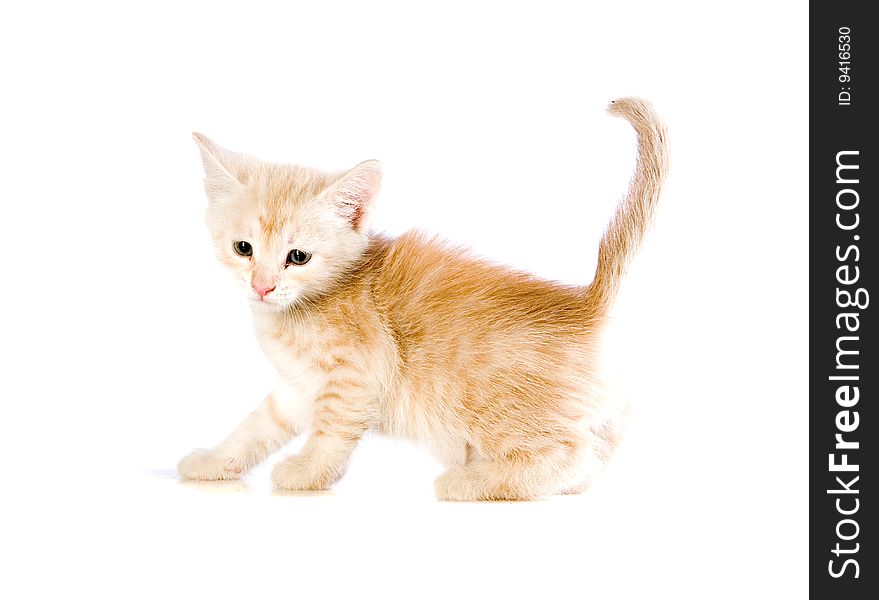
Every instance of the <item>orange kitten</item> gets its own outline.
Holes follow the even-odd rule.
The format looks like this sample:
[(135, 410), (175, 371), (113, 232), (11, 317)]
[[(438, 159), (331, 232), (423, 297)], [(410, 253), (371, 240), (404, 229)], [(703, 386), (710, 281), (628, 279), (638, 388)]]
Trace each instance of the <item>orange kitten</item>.
[(380, 163), (369, 160), (344, 173), (324, 173), (296, 166), (270, 164), (222, 149), (203, 135), (195, 134), (206, 170), (207, 221), (219, 260), (234, 274), (251, 304), (259, 343), (279, 373), (278, 387), (215, 449), (194, 451), (177, 466), (183, 478), (207, 480), (235, 479), (306, 429), (311, 433), (301, 453), (278, 463), (271, 476), (276, 488), (325, 489), (342, 477), (352, 451), (368, 429), (426, 444), (450, 468), (435, 481), (437, 496), (453, 500), (525, 499), (583, 490), (617, 444), (623, 409), (603, 394), (597, 369), (597, 340), (621, 276), (650, 223), (667, 168), (666, 133), (648, 102), (627, 97), (610, 104), (609, 113), (625, 117), (638, 132), (639, 160), (630, 188), (601, 242), (595, 280), (585, 289), (549, 282), (475, 258), (415, 232), (393, 239), (368, 233), (367, 222), (380, 185)]

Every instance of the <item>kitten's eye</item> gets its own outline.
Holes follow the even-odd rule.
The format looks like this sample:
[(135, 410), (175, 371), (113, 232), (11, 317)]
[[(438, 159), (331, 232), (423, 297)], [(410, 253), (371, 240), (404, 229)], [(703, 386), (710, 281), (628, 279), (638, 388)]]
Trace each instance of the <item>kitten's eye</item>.
[(287, 257), (287, 265), (293, 264), (294, 265), (303, 265), (307, 263), (311, 258), (311, 254), (307, 252), (298, 249), (294, 249), (290, 251)]
[(250, 257), (253, 251), (252, 247), (250, 243), (246, 241), (235, 241), (233, 245), (235, 252), (240, 255), (246, 257)]

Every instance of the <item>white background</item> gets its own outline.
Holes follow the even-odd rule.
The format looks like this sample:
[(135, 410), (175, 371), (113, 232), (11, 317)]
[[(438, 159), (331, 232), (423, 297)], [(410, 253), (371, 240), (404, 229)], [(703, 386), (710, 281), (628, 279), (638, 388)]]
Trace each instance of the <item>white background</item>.
[[(0, 168), (2, 273), (0, 450), (4, 459), (0, 540), (2, 597), (263, 597), (269, 593), (287, 597), (494, 598), (796, 598), (806, 596), (807, 14), (803, 3), (760, 1), (723, 8), (702, 2), (518, 3), (280, 3), (273, 9), (252, 3), (5, 3), (0, 12)], [(655, 226), (627, 281), (608, 339), (608, 357), (637, 410), (630, 436), (605, 476), (585, 495), (518, 504), (454, 504), (434, 501), (431, 481), (442, 470), (425, 451), (402, 443), (368, 438), (356, 453), (348, 475), (333, 493), (290, 497), (271, 495), (268, 466), (234, 486), (181, 485), (172, 469), (190, 448), (217, 443), (271, 388), (273, 376), (251, 335), (248, 308), (212, 255), (203, 221), (202, 169), (189, 131), (200, 130), (228, 147), (266, 158), (338, 170), (375, 157), (385, 164), (385, 183), (374, 225), (393, 234), (417, 226), (471, 246), (479, 253), (560, 281), (589, 283), (599, 237), (625, 187), (634, 163), (633, 135), (626, 124), (603, 114), (606, 102), (623, 94), (648, 97), (666, 119), (673, 147), (672, 172)]]

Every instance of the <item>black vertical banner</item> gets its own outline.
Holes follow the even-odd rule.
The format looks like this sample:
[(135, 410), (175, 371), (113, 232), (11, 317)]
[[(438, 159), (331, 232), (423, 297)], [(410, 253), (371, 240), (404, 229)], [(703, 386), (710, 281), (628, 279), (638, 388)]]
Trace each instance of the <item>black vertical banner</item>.
[(810, 593), (814, 598), (854, 599), (879, 598), (879, 535), (875, 532), (879, 483), (877, 468), (879, 380), (877, 313), (879, 303), (877, 245), (879, 234), (879, 156), (876, 149), (879, 100), (876, 93), (879, 64), (874, 60), (879, 21), (866, 15), (870, 4), (826, 1), (810, 3), (810, 258), (810, 530)]

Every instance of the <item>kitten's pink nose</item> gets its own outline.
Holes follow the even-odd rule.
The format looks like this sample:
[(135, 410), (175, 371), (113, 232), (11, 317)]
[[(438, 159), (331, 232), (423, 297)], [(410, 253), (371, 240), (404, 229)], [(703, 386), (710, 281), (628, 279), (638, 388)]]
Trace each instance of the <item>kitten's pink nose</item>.
[(260, 297), (264, 297), (274, 290), (276, 286), (271, 284), (265, 285), (256, 282), (252, 282), (252, 287), (257, 293)]

